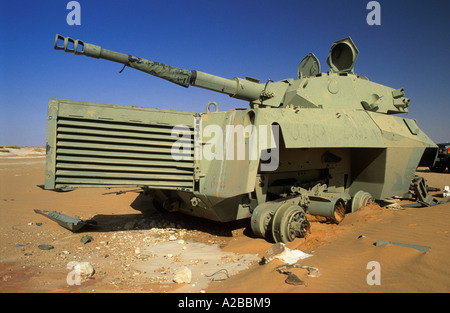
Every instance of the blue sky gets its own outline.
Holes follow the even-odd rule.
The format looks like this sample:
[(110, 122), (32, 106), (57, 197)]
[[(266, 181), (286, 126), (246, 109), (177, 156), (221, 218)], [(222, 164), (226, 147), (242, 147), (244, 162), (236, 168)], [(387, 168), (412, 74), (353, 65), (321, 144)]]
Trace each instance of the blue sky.
[(450, 141), (449, 110), (449, 88), (450, 24), (448, 20), (450, 5), (449, 1), (408, 1), (404, 0), (378, 1), (381, 6), (381, 26), (369, 26), (366, 21), (368, 0), (316, 1), (286, 0), (269, 1), (263, 0), (210, 0), (118, 1), (79, 0), (81, 7), (81, 25), (67, 25), (66, 18), (70, 11), (66, 9), (67, 0), (12, 1), (0, 0), (0, 145), (45, 145), (47, 103), (53, 98), (204, 112), (208, 101), (217, 101), (220, 110), (227, 110), (237, 107), (248, 107), (248, 103), (195, 87), (184, 88), (129, 68), (119, 75), (122, 65), (52, 50), (56, 33), (110, 49), (191, 70), (198, 70), (227, 78), (251, 76), (264, 81), (268, 79), (275, 81), (287, 78), (296, 78), (298, 62), (311, 51), (319, 58), (323, 71), (328, 71), (326, 60), (332, 42), (348, 36), (352, 37), (360, 52), (354, 72), (375, 82), (395, 88), (403, 87), (407, 97), (411, 98), (410, 111), (405, 117), (417, 119), (421, 128), (436, 142)]

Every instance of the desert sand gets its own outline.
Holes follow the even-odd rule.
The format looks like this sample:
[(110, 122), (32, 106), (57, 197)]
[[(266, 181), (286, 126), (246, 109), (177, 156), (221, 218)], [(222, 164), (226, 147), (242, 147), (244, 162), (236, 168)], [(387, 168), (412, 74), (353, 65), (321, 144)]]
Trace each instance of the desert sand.
[[(264, 265), (259, 261), (273, 244), (253, 236), (247, 221), (222, 224), (176, 214), (164, 214), (150, 210), (144, 213), (130, 206), (138, 195), (135, 191), (119, 194), (113, 193), (124, 189), (78, 189), (68, 192), (56, 192), (44, 190), (40, 187), (44, 183), (45, 149), (41, 147), (9, 147), (0, 150), (0, 292), (26, 293), (31, 292), (62, 293), (112, 292), (185, 293), (354, 293), (446, 293), (450, 291), (450, 203), (418, 208), (404, 207), (387, 208), (379, 205), (370, 205), (346, 216), (340, 225), (317, 222), (311, 222), (311, 233), (305, 238), (298, 238), (285, 245), (292, 250), (299, 250), (312, 255), (296, 263), (316, 267), (320, 273), (319, 277), (308, 276), (307, 269), (293, 268), (289, 270), (303, 282), (300, 286), (286, 283), (287, 275), (277, 271), (277, 267), (287, 264), (278, 258)], [(87, 226), (78, 232), (71, 232), (44, 216), (35, 213), (34, 209), (58, 212), (85, 220), (93, 219), (98, 223), (94, 226)], [(446, 201), (442, 193), (445, 186), (450, 186), (450, 173), (431, 173), (425, 168), (419, 168), (417, 174), (426, 178), (428, 186), (441, 189), (432, 193), (438, 200)], [(95, 270), (94, 275), (82, 277), (79, 286), (68, 281), (72, 261), (90, 263)], [(173, 278), (180, 265), (192, 269), (191, 282), (174, 283)], [(390, 244), (374, 246), (378, 239), (430, 247), (427, 253), (412, 248)], [(93, 239), (86, 244), (80, 241), (86, 234)], [(38, 245), (52, 245), (51, 250), (41, 250)], [(401, 201), (401, 205), (413, 202)]]

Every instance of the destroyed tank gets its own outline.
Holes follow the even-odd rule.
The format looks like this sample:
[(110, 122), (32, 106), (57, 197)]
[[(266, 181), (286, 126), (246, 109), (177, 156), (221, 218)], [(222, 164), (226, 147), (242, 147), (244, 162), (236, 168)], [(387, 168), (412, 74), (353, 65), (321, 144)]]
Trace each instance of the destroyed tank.
[(141, 190), (136, 201), (147, 201), (159, 209), (178, 212), (220, 222), (248, 219), (254, 235), (275, 242), (288, 242), (308, 234), (310, 216), (318, 216), (338, 224), (346, 215), (374, 201), (397, 196), (416, 200), (423, 205), (432, 205), (436, 201), (426, 193), (426, 181), (414, 175), (418, 166), (432, 166), (437, 154), (437, 146), (418, 126), (416, 121), (398, 115), (408, 112), (409, 101), (402, 88), (395, 89), (378, 84), (354, 73), (354, 67), (359, 51), (350, 37), (333, 42), (327, 61), (330, 71), (322, 73), (319, 60), (311, 52), (299, 64), (296, 79), (290, 78), (275, 82), (269, 80), (261, 82), (251, 77), (227, 79), (195, 70), (191, 71), (104, 49), (99, 46), (56, 35), (54, 49), (119, 63), (185, 87), (193, 86), (203, 88), (249, 102), (249, 108), (219, 111), (216, 102), (208, 103), (203, 113), (53, 99), (49, 102), (47, 126), (46, 189), (59, 190), (84, 187), (132, 187)]

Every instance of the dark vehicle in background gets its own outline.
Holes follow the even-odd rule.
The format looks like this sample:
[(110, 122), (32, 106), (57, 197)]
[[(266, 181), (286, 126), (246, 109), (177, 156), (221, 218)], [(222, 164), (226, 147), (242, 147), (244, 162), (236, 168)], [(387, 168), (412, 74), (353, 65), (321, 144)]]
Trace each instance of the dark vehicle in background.
[(446, 143), (442, 143), (438, 144), (439, 150), (437, 158), (434, 164), (430, 169), (432, 172), (436, 172), (443, 173), (447, 168), (450, 172), (450, 155), (449, 151), (450, 147), (450, 142)]

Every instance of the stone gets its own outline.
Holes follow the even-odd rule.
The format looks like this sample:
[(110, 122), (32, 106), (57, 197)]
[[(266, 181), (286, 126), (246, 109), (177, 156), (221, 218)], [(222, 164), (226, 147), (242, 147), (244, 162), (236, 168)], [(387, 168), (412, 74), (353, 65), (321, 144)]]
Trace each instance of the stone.
[(263, 257), (263, 261), (264, 263), (268, 263), (274, 259), (274, 257), (275, 257), (285, 251), (285, 245), (282, 243), (278, 242), (270, 247), (266, 252)]
[(80, 275), (84, 277), (91, 277), (94, 273), (95, 271), (91, 263), (87, 262), (80, 262), (79, 265)]
[(39, 249), (44, 250), (50, 250), (54, 248), (52, 245), (44, 244), (42, 244), (38, 246)]
[(190, 283), (192, 278), (192, 273), (190, 269), (185, 266), (181, 268), (175, 273), (175, 275), (173, 281), (176, 283)]

